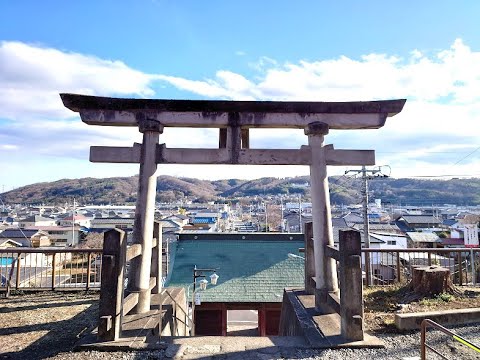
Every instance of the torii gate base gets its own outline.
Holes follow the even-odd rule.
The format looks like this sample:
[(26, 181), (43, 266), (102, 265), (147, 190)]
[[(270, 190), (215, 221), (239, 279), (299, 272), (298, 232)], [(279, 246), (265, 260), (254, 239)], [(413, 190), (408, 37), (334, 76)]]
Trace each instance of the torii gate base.
[(383, 342), (376, 337), (370, 335), (364, 331), (363, 290), (361, 260), (361, 246), (360, 233), (356, 231), (340, 231), (339, 242), (339, 250), (326, 246), (325, 258), (334, 257), (339, 263), (340, 273), (339, 271), (340, 293), (330, 293), (320, 297), (311, 282), (314, 268), (312, 262), (314, 261), (312, 241), (312, 223), (306, 223), (305, 228), (305, 289), (285, 289), (283, 300), (280, 324), (280, 335), (289, 336), (304, 336), (312, 348), (333, 348), (384, 347)]

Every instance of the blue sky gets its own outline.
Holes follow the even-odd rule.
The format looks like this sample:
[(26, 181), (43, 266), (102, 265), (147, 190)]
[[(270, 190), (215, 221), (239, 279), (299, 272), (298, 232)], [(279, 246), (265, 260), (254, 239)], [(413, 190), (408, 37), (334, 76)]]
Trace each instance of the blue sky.
[[(408, 98), (402, 113), (388, 120), (381, 130), (331, 132), (325, 140), (337, 148), (375, 149), (378, 165), (390, 165), (392, 177), (437, 176), (480, 176), (479, 126), (480, 110), (480, 41), (478, 20), (480, 2), (476, 1), (294, 1), (105, 1), (0, 1), (0, 192), (36, 182), (85, 177), (129, 176), (139, 171), (135, 165), (92, 164), (88, 162), (89, 145), (128, 146), (142, 139), (135, 129), (99, 128), (83, 124), (76, 114), (64, 109), (58, 96), (59, 91), (105, 96), (198, 99), (321, 101), (345, 101)], [(290, 176), (309, 174), (306, 167), (234, 167), (178, 166), (161, 166), (158, 173), (203, 178)], [(216, 143), (216, 133), (208, 130), (186, 130), (168, 129), (162, 137), (169, 147), (213, 147)], [(252, 142), (255, 147), (297, 148), (307, 141), (301, 131), (258, 131), (252, 131)], [(330, 167), (329, 175), (343, 173), (346, 169)]]

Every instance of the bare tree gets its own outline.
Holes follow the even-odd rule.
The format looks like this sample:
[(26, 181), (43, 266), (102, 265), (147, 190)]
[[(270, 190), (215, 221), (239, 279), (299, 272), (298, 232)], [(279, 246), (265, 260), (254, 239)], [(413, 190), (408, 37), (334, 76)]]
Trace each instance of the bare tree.
[(89, 232), (85, 238), (85, 241), (81, 242), (79, 245), (80, 248), (103, 248), (103, 243), (104, 235), (103, 233)]

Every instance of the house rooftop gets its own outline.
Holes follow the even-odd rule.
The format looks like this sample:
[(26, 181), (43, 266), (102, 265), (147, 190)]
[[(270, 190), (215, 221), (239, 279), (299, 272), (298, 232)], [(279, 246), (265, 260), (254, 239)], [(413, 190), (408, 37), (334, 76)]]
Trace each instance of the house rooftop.
[(52, 220), (54, 219), (45, 217), (38, 215), (34, 215), (32, 216), (31, 216), (21, 220), (18, 221), (21, 222), (37, 222), (54, 221)]
[(404, 215), (397, 219), (402, 220), (409, 224), (420, 224), (429, 225), (440, 224), (441, 222), (438, 218), (432, 215)]
[(432, 243), (440, 242), (440, 239), (437, 234), (433, 233), (417, 232), (406, 232), (407, 236), (410, 237), (411, 240), (415, 242)]
[[(181, 234), (179, 239), (172, 247), (172, 258), (173, 268), (165, 286), (172, 286), (188, 288), (192, 283), (193, 270), (195, 265), (199, 268), (215, 268), (219, 277), (217, 286), (210, 285), (206, 290), (201, 292), (202, 302), (282, 302), (284, 287), (304, 287), (304, 260), (299, 254), (299, 248), (304, 247), (303, 234), (247, 233), (226, 233), (204, 234)], [(209, 273), (205, 273), (208, 279)]]

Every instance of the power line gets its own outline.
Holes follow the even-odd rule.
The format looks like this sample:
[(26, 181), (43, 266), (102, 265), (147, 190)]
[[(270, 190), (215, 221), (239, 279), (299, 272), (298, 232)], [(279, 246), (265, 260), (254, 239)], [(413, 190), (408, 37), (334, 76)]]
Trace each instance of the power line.
[(473, 151), (471, 152), (467, 155), (461, 159), (451, 166), (451, 167), (455, 166), (467, 158), (472, 155), (479, 150), (480, 150), (480, 147), (478, 147)]

